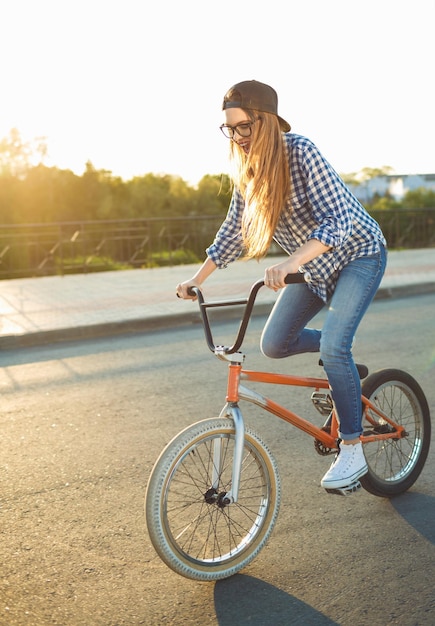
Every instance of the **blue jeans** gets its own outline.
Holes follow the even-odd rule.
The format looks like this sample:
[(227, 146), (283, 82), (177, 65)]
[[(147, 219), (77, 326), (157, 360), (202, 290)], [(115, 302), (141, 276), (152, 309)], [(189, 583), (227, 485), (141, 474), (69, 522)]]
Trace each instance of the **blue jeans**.
[(362, 257), (348, 263), (341, 271), (333, 295), (328, 305), (328, 310), (322, 330), (307, 328), (307, 324), (326, 304), (304, 284), (288, 285), (280, 294), (266, 323), (261, 340), (261, 349), (264, 355), (273, 358), (283, 358), (291, 355), (309, 352), (319, 352), (330, 386), (339, 421), (339, 437), (344, 440), (349, 440), (359, 437), (362, 432), (361, 382), (352, 355), (352, 343), (358, 327), (380, 284), (385, 270), (387, 253), (382, 245), (380, 252), (368, 257)]

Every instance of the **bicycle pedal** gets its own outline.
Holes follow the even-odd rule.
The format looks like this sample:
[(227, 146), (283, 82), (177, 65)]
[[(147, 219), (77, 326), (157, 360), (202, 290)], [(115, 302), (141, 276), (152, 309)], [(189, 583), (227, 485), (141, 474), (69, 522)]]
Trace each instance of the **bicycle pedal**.
[(311, 399), (315, 408), (318, 410), (321, 415), (325, 416), (329, 416), (333, 408), (333, 404), (332, 399), (329, 393), (324, 393), (316, 391), (311, 394)]
[(360, 481), (356, 481), (345, 487), (341, 488), (329, 489), (325, 489), (327, 493), (337, 495), (348, 496), (359, 491), (362, 487)]

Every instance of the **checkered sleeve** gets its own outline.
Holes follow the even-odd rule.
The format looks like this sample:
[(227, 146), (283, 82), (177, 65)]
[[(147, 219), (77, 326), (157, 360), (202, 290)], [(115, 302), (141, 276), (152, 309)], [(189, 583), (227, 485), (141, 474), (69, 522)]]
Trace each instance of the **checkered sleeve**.
[(346, 241), (352, 234), (352, 225), (353, 199), (340, 177), (322, 155), (314, 144), (304, 137), (302, 146), (303, 152), (301, 166), (304, 173), (305, 194), (312, 209), (312, 216), (318, 226), (310, 234), (308, 239), (316, 239), (325, 245), (337, 249), (341, 248)]
[(235, 260), (242, 254), (243, 248), (243, 243), (241, 229), (242, 216), (244, 207), (244, 201), (242, 196), (236, 188), (233, 193), (227, 215), (219, 230), (216, 235), (213, 243), (206, 251), (209, 258), (215, 263), (218, 268), (225, 268), (230, 263)]

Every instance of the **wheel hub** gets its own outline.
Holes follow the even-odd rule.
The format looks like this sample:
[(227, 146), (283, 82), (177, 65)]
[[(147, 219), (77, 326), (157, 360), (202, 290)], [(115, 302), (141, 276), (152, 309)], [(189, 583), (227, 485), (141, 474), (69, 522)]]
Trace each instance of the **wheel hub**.
[(204, 497), (206, 503), (211, 505), (212, 504), (217, 504), (218, 507), (223, 508), (227, 507), (231, 502), (227, 496), (227, 492), (224, 491), (220, 493), (214, 488), (210, 488), (205, 492)]

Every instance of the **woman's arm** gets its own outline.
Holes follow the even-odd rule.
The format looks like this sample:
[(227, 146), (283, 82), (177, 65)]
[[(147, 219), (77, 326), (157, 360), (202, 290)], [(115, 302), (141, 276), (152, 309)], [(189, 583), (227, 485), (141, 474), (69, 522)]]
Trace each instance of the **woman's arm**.
[(272, 266), (266, 269), (264, 279), (265, 285), (275, 291), (286, 286), (284, 280), (287, 274), (299, 272), (299, 267), (330, 250), (332, 248), (315, 239), (310, 239), (300, 247), (284, 261), (278, 264)]
[(185, 299), (189, 299), (196, 300), (196, 297), (188, 294), (187, 292), (190, 287), (200, 287), (205, 280), (213, 273), (217, 266), (212, 259), (208, 257), (192, 278), (177, 285), (176, 290), (177, 295), (181, 298)]

